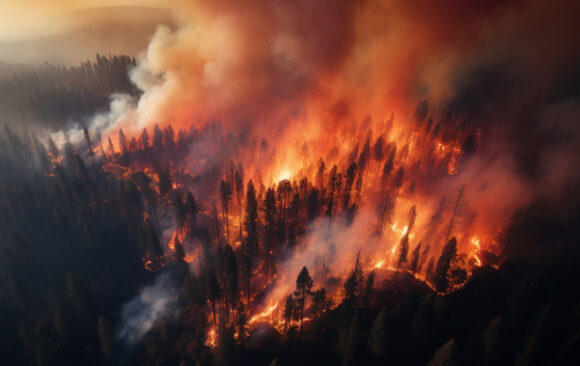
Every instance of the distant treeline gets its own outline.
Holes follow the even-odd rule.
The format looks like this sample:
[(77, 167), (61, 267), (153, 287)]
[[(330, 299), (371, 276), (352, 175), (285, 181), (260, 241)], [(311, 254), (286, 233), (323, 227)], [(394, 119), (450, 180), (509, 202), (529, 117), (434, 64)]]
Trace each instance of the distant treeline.
[(45, 64), (41, 66), (19, 67), (11, 64), (0, 64), (0, 122), (4, 125), (10, 125), (14, 130), (29, 131), (41, 127), (52, 131), (64, 128), (67, 124), (74, 122), (84, 124), (87, 118), (99, 111), (104, 111), (108, 108), (110, 95), (114, 93), (126, 93), (137, 96), (139, 90), (129, 81), (128, 70), (135, 65), (135, 59), (125, 56), (102, 56), (97, 54), (95, 61), (86, 61), (77, 66), (68, 66), (49, 64)]

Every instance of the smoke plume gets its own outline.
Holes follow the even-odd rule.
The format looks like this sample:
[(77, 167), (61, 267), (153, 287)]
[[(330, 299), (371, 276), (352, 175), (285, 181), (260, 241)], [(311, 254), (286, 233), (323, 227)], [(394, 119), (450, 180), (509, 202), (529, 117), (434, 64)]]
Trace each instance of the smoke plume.
[(118, 337), (126, 343), (132, 345), (137, 344), (144, 335), (161, 319), (174, 315), (175, 308), (178, 297), (178, 292), (173, 283), (168, 273), (164, 273), (157, 277), (153, 283), (143, 288), (137, 296), (123, 306), (121, 313), (122, 318), (118, 332)]

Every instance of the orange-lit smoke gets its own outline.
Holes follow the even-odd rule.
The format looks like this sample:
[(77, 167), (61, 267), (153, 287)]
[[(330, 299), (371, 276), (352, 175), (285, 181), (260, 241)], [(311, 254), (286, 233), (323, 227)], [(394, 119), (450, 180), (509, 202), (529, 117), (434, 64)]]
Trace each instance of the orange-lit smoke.
[[(409, 209), (416, 205), (417, 216), (414, 230), (409, 233), (410, 251), (420, 242), (429, 247), (422, 262), (437, 258), (447, 232), (458, 239), (459, 259), (469, 268), (482, 265), (481, 250), (500, 252), (495, 240), (516, 208), (532, 199), (535, 187), (518, 173), (517, 162), (501, 134), (503, 119), (508, 120), (511, 112), (482, 110), (477, 116), (450, 115), (449, 108), (457, 99), (456, 72), (468, 70), (483, 59), (498, 57), (513, 41), (523, 45), (509, 56), (513, 62), (524, 60), (538, 48), (525, 31), (545, 28), (548, 23), (538, 16), (547, 10), (538, 2), (480, 2), (476, 4), (453, 0), (441, 3), (373, 0), (365, 1), (240, 1), (220, 0), (178, 5), (183, 24), (176, 32), (161, 26), (130, 76), (143, 93), (135, 104), (118, 102), (113, 114), (100, 120), (102, 134), (115, 136), (120, 128), (129, 136), (137, 136), (143, 128), (172, 125), (175, 130), (193, 127), (206, 132), (206, 139), (191, 146), (191, 155), (180, 164), (197, 174), (211, 164), (213, 168), (224, 169), (232, 159), (243, 164), (247, 179), (269, 186), (286, 179), (295, 183), (305, 176), (314, 183), (321, 158), (329, 170), (335, 163), (341, 173), (359, 157), (368, 141), (371, 147), (379, 137), (397, 146), (396, 167), (406, 168), (405, 181), (394, 198), (394, 215), (377, 236), (377, 207), (384, 199), (380, 174), (382, 167), (373, 159), (365, 171), (355, 221), (320, 219), (313, 223), (291, 258), (280, 266), (276, 285), (262, 305), (262, 312), (250, 318), (250, 323), (271, 317), (281, 310), (284, 297), (292, 291), (298, 271), (305, 265), (312, 271), (317, 287), (326, 285), (323, 268), (341, 280), (350, 274), (359, 251), (365, 271), (397, 270), (397, 247), (407, 231)], [(440, 141), (431, 138), (424, 125), (443, 126), (450, 121), (458, 121)], [(457, 208), (458, 220), (451, 225), (451, 215), (460, 186), (468, 185)], [(446, 201), (436, 233), (429, 231), (444, 197)], [(424, 118), (416, 116), (415, 107), (423, 99), (429, 99)], [(539, 60), (525, 61), (526, 71), (544, 68)], [(478, 142), (476, 152), (466, 150), (465, 142), (469, 136)], [(543, 86), (533, 85), (530, 89), (539, 90)], [(217, 200), (217, 183), (213, 189)], [(198, 159), (205, 152), (207, 159)]]

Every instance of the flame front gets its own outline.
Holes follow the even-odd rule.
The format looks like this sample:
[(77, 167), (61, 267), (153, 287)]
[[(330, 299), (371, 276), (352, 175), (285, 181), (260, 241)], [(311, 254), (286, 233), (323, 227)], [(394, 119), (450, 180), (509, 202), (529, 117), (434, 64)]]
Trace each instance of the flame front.
[[(501, 250), (495, 241), (512, 210), (527, 199), (527, 190), (503, 158), (498, 158), (492, 141), (495, 125), (465, 121), (467, 117), (453, 114), (444, 103), (431, 104), (425, 99), (435, 93), (439, 102), (446, 92), (421, 77), (428, 69), (417, 55), (426, 43), (434, 53), (458, 46), (458, 39), (438, 39), (427, 22), (418, 22), (416, 31), (430, 42), (407, 42), (397, 36), (375, 35), (377, 17), (386, 16), (379, 1), (359, 6), (329, 4), (323, 16), (290, 3), (263, 7), (252, 3), (238, 13), (223, 15), (220, 8), (196, 3), (185, 12), (190, 21), (176, 33), (161, 27), (132, 76), (144, 94), (136, 105), (111, 116), (112, 121), (98, 131), (104, 138), (90, 151), (102, 160), (104, 171), (130, 183), (145, 197), (144, 209), (158, 220), (144, 229), (144, 266), (152, 271), (186, 267), (199, 282), (210, 325), (207, 344), (214, 347), (221, 324), (236, 328), (236, 338), (244, 338), (243, 324), (253, 327), (265, 322), (281, 331), (297, 325), (295, 305), (300, 302), (300, 326), (338, 305), (345, 297), (348, 278), (361, 281), (375, 271), (378, 279), (409, 275), (442, 293), (463, 287), (476, 267), (499, 265), (489, 258), (499, 258)], [(280, 13), (294, 19), (325, 17), (334, 28), (312, 41), (294, 21), (278, 21)], [(437, 274), (437, 262), (450, 239), (456, 238), (456, 251), (447, 271)], [(314, 284), (304, 293), (296, 289), (297, 277), (304, 266), (309, 270)], [(436, 275), (448, 277), (449, 287), (438, 290), (434, 279)], [(394, 17), (391, 27), (406, 31), (407, 22)], [(431, 88), (424, 96), (418, 91)], [(438, 80), (439, 71), (429, 79)]]

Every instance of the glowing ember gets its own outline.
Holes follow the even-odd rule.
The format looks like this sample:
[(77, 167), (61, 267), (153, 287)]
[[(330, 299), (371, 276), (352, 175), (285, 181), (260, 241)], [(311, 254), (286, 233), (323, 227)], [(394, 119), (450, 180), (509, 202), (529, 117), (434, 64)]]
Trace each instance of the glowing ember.
[(188, 263), (193, 263), (193, 262), (195, 258), (195, 256), (190, 254), (188, 254), (184, 257), (184, 261)]
[(208, 331), (206, 337), (205, 345), (211, 348), (212, 348), (216, 347), (217, 343), (217, 333), (215, 328), (216, 327), (212, 325)]

